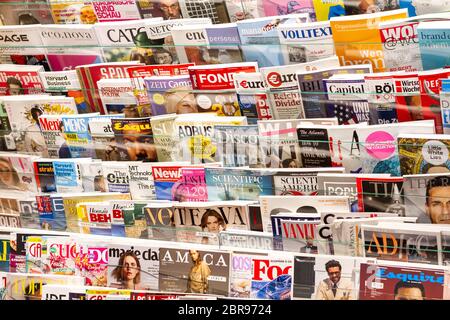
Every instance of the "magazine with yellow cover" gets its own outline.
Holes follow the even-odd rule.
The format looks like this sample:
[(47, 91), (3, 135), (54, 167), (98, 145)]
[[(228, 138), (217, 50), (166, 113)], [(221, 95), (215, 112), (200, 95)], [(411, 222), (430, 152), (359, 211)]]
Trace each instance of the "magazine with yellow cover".
[(316, 21), (327, 21), (334, 17), (345, 15), (345, 9), (343, 0), (313, 0), (313, 3), (316, 15)]

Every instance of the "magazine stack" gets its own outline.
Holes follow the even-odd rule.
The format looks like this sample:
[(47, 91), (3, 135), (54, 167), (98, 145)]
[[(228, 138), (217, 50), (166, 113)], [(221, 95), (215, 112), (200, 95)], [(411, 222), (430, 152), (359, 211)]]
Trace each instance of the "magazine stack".
[(8, 0), (0, 2), (0, 300), (399, 300), (450, 300), (450, 259), (450, 6), (448, 1), (401, 1), (309, 0), (301, 1), (237, 0), (17, 1)]

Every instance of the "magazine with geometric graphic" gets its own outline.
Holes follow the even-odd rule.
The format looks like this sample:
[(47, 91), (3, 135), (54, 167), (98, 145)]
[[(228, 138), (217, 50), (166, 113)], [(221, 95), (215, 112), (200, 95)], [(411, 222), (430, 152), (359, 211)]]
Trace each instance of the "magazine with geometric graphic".
[(380, 125), (374, 125), (368, 126), (358, 129), (358, 134), (359, 140), (362, 145), (361, 155), (362, 165), (362, 172), (367, 173), (389, 173), (396, 177), (401, 175), (399, 156), (396, 149), (400, 150), (401, 146), (397, 147), (396, 142), (399, 134), (418, 133), (416, 134), (425, 135), (434, 133), (434, 127), (432, 121), (423, 120), (425, 121), (404, 122)]
[(450, 162), (448, 156), (450, 152), (450, 135), (434, 134), (400, 134), (398, 137), (398, 146), (400, 161), (400, 170), (402, 175), (437, 173), (445, 173), (450, 171)]
[(222, 0), (180, 0), (179, 5), (183, 18), (188, 20), (194, 18), (207, 18), (211, 19), (212, 23), (217, 24), (222, 24), (230, 22), (230, 20), (227, 9), (226, 5), (226, 1)]
[(345, 15), (345, 11), (344, 4), (343, 0), (312, 0), (314, 7), (317, 21), (328, 21), (333, 17)]
[(205, 294), (211, 294), (227, 296), (229, 291), (230, 263), (230, 253), (219, 251), (212, 251), (198, 250), (193, 247), (190, 249), (182, 249), (160, 248), (159, 253), (160, 260), (159, 271), (159, 290), (166, 292), (181, 292)]
[(255, 254), (245, 253), (237, 253), (233, 252), (231, 256), (231, 260), (230, 285), (229, 297), (234, 298), (250, 298), (251, 287), (252, 273), (253, 275), (252, 259), (262, 256), (265, 257), (262, 254), (259, 256)]
[(252, 260), (252, 276), (250, 298), (254, 299), (275, 300), (288, 300), (292, 299), (292, 287), (293, 265), (293, 256), (279, 253), (275, 254), (268, 254), (270, 255), (259, 257), (254, 257)]

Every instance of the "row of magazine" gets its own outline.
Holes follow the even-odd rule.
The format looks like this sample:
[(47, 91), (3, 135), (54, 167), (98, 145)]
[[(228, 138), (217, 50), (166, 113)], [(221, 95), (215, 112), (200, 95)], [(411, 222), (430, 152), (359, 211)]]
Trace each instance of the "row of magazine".
[(274, 15), (285, 15), (295, 13), (308, 13), (314, 20), (323, 21), (335, 16), (360, 14), (406, 8), (411, 15), (438, 12), (448, 9), (447, 3), (437, 1), (430, 3), (423, 0), (410, 1), (404, 0), (395, 0), (387, 2), (371, 2), (356, 0), (337, 0), (333, 1), (315, 0), (304, 0), (293, 2), (282, 0), (275, 1), (261, 0), (221, 0), (217, 1), (207, 0), (130, 0), (126, 1), (108, 0), (101, 1), (97, 0), (23, 0), (19, 2), (14, 0), (3, 0), (0, 9), (0, 25), (40, 24), (92, 24), (98, 22), (106, 22), (123, 21), (157, 17), (168, 19), (207, 17), (212, 19), (216, 23), (223, 23)]
[[(269, 249), (298, 251), (299, 241), (314, 244), (314, 253), (351, 252), (339, 246), (354, 243), (353, 252), (361, 252), (357, 245), (359, 225), (379, 221), (406, 222), (445, 226), (450, 221), (448, 208), (450, 181), (449, 171), (431, 174), (407, 175), (400, 177), (391, 177), (387, 174), (344, 174), (330, 168), (306, 170), (283, 170), (267, 172), (263, 175), (242, 175), (244, 170), (233, 172), (229, 169), (223, 172), (215, 168), (156, 166), (135, 174), (134, 179), (124, 177), (138, 164), (110, 169), (106, 174), (83, 180), (83, 185), (76, 190), (67, 186), (59, 192), (30, 192), (2, 189), (0, 225), (7, 227), (21, 227), (135, 238), (168, 240), (183, 243), (201, 243), (224, 245), (229, 242), (244, 247), (251, 245)], [(257, 242), (247, 241), (240, 243), (239, 233), (235, 238), (223, 239), (218, 234), (222, 231), (237, 231), (260, 238)], [(0, 181), (24, 185), (13, 173), (3, 172)], [(102, 192), (92, 190), (96, 187), (103, 188)], [(271, 181), (280, 188), (273, 189)], [(32, 176), (20, 175), (23, 180)], [(44, 181), (45, 176), (35, 177)], [(110, 189), (105, 190), (104, 181)], [(149, 178), (153, 170), (154, 179)]]
[(224, 24), (213, 24), (210, 18), (200, 18), (165, 20), (157, 18), (119, 22), (98, 23), (94, 25), (21, 25), (0, 27), (1, 63), (13, 63), (21, 65), (41, 65), (48, 71), (61, 71), (72, 70), (81, 65), (114, 62), (137, 61), (147, 65), (189, 63), (203, 65), (258, 61), (259, 67), (265, 67), (298, 64), (337, 55), (341, 66), (371, 63), (374, 72), (411, 71), (428, 70), (443, 67), (448, 64), (449, 12), (443, 12), (409, 17), (406, 9), (332, 18), (328, 21), (314, 22), (307, 13), (299, 13), (282, 16), (276, 15)]
[[(300, 299), (333, 300), (437, 300), (448, 299), (448, 267), (421, 263), (429, 252), (424, 245), (423, 239), (414, 239), (407, 231), (424, 226), (405, 223), (394, 225), (399, 228), (393, 233), (379, 222), (378, 226), (362, 224), (364, 257), (358, 257), (312, 254), (305, 251), (295, 252), (279, 252), (241, 248), (218, 249), (205, 245), (191, 245), (181, 248), (175, 243), (152, 240), (135, 240), (132, 244), (126, 239), (23, 229), (2, 228), (0, 232), (0, 297), (4, 300), (154, 300), (181, 299), (262, 299), (277, 300)], [(421, 230), (427, 237), (432, 233)], [(391, 246), (385, 246), (387, 237)], [(421, 257), (416, 262), (412, 256)]]

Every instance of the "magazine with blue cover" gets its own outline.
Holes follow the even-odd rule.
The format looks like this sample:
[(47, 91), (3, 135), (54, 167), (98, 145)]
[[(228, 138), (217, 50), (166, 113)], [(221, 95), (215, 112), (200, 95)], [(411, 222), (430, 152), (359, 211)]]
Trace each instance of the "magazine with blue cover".
[(272, 195), (273, 193), (272, 177), (270, 172), (264, 172), (253, 169), (212, 168), (205, 168), (205, 175), (208, 193), (208, 201), (233, 200), (251, 200), (258, 201), (260, 195)]
[(419, 36), (419, 44), (421, 53), (423, 69), (428, 70), (442, 68), (450, 65), (450, 26), (447, 21), (428, 21), (419, 24), (418, 28), (417, 28)]
[(266, 67), (284, 65), (283, 54), (280, 44), (278, 34), (276, 27), (283, 23), (306, 22), (309, 18), (308, 14), (294, 14), (287, 16), (276, 16), (244, 20), (237, 23), (243, 54), (246, 61), (258, 61), (259, 67)]
[(87, 114), (68, 116), (63, 116), (61, 120), (63, 134), (66, 141), (65, 145), (63, 144), (61, 148), (68, 148), (72, 158), (79, 158), (84, 157), (95, 158), (95, 149), (93, 146), (92, 137), (90, 133), (88, 124), (90, 119), (97, 116), (99, 113), (91, 113)]

